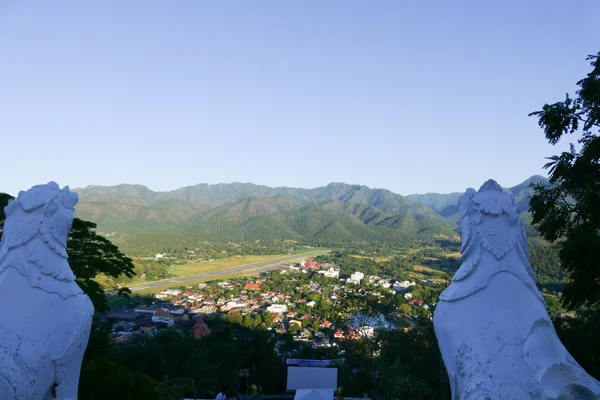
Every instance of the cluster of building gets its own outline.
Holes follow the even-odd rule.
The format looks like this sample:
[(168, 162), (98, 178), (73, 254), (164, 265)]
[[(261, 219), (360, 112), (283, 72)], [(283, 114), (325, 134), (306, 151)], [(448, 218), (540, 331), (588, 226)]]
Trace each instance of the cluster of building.
[[(181, 289), (170, 289), (154, 294), (152, 304), (106, 313), (102, 318), (113, 321), (113, 341), (124, 342), (138, 335), (153, 334), (166, 327), (181, 326), (195, 332), (194, 336), (201, 336), (200, 332), (208, 332), (203, 326), (194, 325), (204, 316), (215, 317), (234, 313), (255, 316), (266, 311), (271, 314), (272, 323), (267, 329), (274, 329), (279, 332), (293, 332), (296, 340), (313, 342), (315, 346), (328, 346), (335, 345), (335, 341), (356, 339), (373, 335), (375, 327), (364, 325), (339, 330), (330, 321), (320, 318), (314, 308), (317, 304), (314, 294), (324, 293), (323, 284), (311, 280), (306, 287), (307, 293), (299, 286), (289, 293), (275, 292), (262, 289), (267, 282), (263, 278), (245, 282), (232, 282), (224, 281), (212, 285), (202, 284)], [(417, 283), (408, 281), (395, 281), (372, 276), (367, 277), (361, 272), (355, 272), (346, 279), (340, 278), (340, 266), (316, 263), (309, 260), (296, 265), (287, 265), (280, 268), (280, 274), (306, 273), (311, 272), (333, 278), (327, 288), (328, 295), (320, 297), (317, 301), (335, 304), (341, 301), (346, 293), (352, 292), (381, 297), (391, 293), (404, 292), (403, 296), (414, 306), (423, 306), (423, 302), (417, 299), (412, 299), (412, 294), (407, 290)], [(361, 286), (362, 281), (369, 283), (370, 289)], [(382, 289), (373, 289), (374, 285)]]

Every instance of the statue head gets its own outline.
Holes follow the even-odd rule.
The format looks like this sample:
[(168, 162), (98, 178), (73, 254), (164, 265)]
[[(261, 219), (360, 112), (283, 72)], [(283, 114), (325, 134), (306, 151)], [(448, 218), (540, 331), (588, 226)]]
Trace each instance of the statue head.
[(464, 242), (460, 252), (465, 254), (473, 235), (477, 233), (483, 246), (499, 259), (509, 252), (515, 245), (515, 236), (524, 234), (523, 223), (519, 216), (520, 212), (514, 201), (514, 196), (508, 194), (493, 180), (487, 180), (477, 192), (470, 187), (458, 200), (461, 217), (458, 228)]
[(48, 248), (57, 255), (65, 259), (67, 258), (66, 245), (67, 239), (74, 217), (74, 207), (78, 200), (77, 194), (71, 192), (67, 186), (61, 190), (56, 182), (51, 182), (45, 185), (37, 185), (26, 191), (21, 191), (15, 200), (11, 200), (5, 208), (6, 220), (2, 240), (3, 245), (9, 250), (23, 245), (29, 242), (35, 237), (39, 235)]
[(478, 191), (470, 188), (458, 199), (459, 207), (461, 214), (461, 224), (468, 221), (469, 216), (477, 219), (484, 215), (495, 217), (506, 215), (514, 222), (518, 220), (520, 211), (515, 204), (514, 197), (505, 192), (498, 183), (490, 179), (483, 184)]
[(484, 252), (491, 253), (495, 259), (500, 260), (515, 249), (519, 252), (519, 256), (529, 274), (534, 278), (534, 274), (529, 263), (529, 255), (526, 235), (523, 222), (520, 217), (520, 211), (514, 200), (514, 196), (510, 195), (503, 190), (500, 185), (493, 180), (487, 180), (478, 191), (470, 188), (459, 198), (458, 202), (461, 218), (459, 225), (459, 232), (462, 238), (461, 257), (462, 266), (453, 278), (453, 282), (464, 279), (472, 272), (479, 262)]

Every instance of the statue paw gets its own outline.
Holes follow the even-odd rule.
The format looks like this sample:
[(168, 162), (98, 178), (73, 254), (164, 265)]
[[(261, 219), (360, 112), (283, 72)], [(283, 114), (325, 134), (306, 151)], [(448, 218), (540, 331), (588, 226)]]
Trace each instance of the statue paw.
[(595, 394), (588, 388), (582, 385), (578, 384), (569, 384), (564, 388), (560, 394), (555, 400), (597, 400), (600, 398)]
[(501, 377), (492, 378), (489, 374), (475, 376), (470, 379), (465, 386), (460, 397), (463, 400), (525, 400), (540, 399), (539, 391), (530, 387), (527, 383), (521, 382), (513, 378)]

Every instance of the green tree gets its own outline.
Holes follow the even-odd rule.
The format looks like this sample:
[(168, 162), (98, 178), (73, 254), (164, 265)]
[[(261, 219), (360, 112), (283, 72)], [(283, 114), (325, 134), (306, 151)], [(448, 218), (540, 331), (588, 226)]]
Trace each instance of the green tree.
[(576, 318), (569, 318), (555, 319), (554, 323), (558, 334), (562, 341), (569, 351), (582, 367), (596, 379), (600, 379), (600, 340), (598, 340), (598, 333), (600, 330), (600, 313), (595, 310), (585, 310)]
[(0, 236), (1, 236), (3, 228), (5, 218), (6, 218), (4, 210), (5, 206), (8, 204), (9, 200), (13, 199), (13, 197), (9, 195), (4, 193), (0, 193)]
[[(94, 278), (100, 275), (108, 276), (115, 279), (122, 276), (132, 278), (135, 274), (133, 261), (124, 255), (119, 249), (107, 239), (95, 232), (96, 224), (92, 222), (82, 220), (75, 217), (67, 241), (67, 251), (69, 258), (69, 264), (77, 279), (77, 283), (90, 298), (97, 312), (102, 312), (108, 310), (108, 304), (104, 290)], [(13, 197), (0, 192), (0, 233), (5, 219), (4, 208)], [(131, 293), (129, 289), (115, 287), (116, 293), (126, 296)]]
[(238, 325), (242, 324), (243, 317), (241, 313), (237, 311), (235, 311), (230, 313), (224, 317), (224, 320), (231, 324)]
[(252, 322), (252, 327), (255, 328), (261, 328), (262, 326), (263, 320), (261, 314), (256, 314)]
[(243, 316), (243, 317), (241, 325), (246, 328), (251, 328), (253, 325), (253, 320), (251, 315), (249, 314), (247, 314)]
[(126, 399), (147, 400), (159, 400), (161, 397), (157, 391), (157, 382), (145, 375), (134, 372), (120, 365), (105, 358), (86, 361), (82, 366), (79, 387), (79, 399), (86, 400), (128, 398)]
[(271, 312), (267, 311), (268, 310), (263, 310), (261, 314), (262, 314), (262, 319), (264, 322), (267, 328), (268, 328), (272, 327), (274, 322), (274, 318)]
[(544, 168), (550, 170), (550, 185), (537, 184), (529, 205), (533, 216), (533, 224), (545, 239), (559, 244), (559, 255), (562, 266), (569, 275), (569, 281), (565, 289), (563, 298), (566, 305), (570, 307), (600, 303), (600, 269), (597, 261), (600, 257), (600, 171), (600, 138), (597, 134), (600, 130), (600, 53), (587, 57), (594, 69), (576, 84), (580, 87), (573, 98), (567, 94), (564, 101), (551, 104), (545, 104), (541, 110), (528, 115), (538, 117), (538, 125), (543, 128), (547, 140), (552, 144), (556, 144), (564, 135), (576, 133), (580, 135), (576, 145), (570, 142), (570, 150), (551, 157)]
[(412, 307), (409, 305), (405, 303), (402, 303), (399, 308), (399, 312), (404, 315), (408, 315), (411, 314), (412, 310)]
[(377, 332), (381, 347), (380, 358), (377, 363), (377, 367), (381, 374), (381, 393), (384, 397), (419, 399), (443, 399), (450, 398), (450, 390), (447, 373), (442, 360), (431, 320), (427, 317), (421, 318), (417, 317), (413, 319), (413, 327), (405, 332), (401, 330), (390, 330)]
[[(102, 274), (116, 279), (123, 275), (131, 279), (135, 274), (133, 261), (123, 254), (118, 247), (102, 236), (95, 233), (96, 223), (75, 218), (67, 242), (67, 250), (69, 258), (69, 263), (77, 279), (78, 284), (91, 299), (96, 311), (102, 312), (108, 310), (108, 304), (104, 290), (94, 278)], [(128, 288), (114, 286), (115, 291), (120, 295), (128, 296), (131, 292)]]

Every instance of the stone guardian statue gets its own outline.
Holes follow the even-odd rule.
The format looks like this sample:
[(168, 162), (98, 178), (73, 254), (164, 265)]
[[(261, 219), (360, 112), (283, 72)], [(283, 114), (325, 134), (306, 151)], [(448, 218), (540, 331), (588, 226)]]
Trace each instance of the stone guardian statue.
[(82, 358), (88, 342), (94, 308), (88, 296), (84, 294), (75, 281), (75, 277), (67, 261), (66, 241), (74, 216), (74, 207), (78, 200), (77, 194), (70, 192), (68, 186), (61, 190), (56, 183), (51, 182), (46, 185), (35, 186), (29, 190), (20, 192), (16, 200), (11, 200), (5, 208), (6, 218), (3, 235), (0, 244), (0, 400), (40, 400), (44, 399), (69, 400), (77, 399), (78, 385)]
[(434, 327), (443, 359), (449, 376), (453, 400), (489, 399), (494, 400), (571, 399), (598, 399), (600, 395), (600, 383), (587, 374), (560, 342), (545, 307), (545, 300), (536, 287), (536, 276), (530, 264), (527, 239), (523, 223), (513, 199), (494, 180), (489, 180), (477, 191), (470, 189), (458, 200), (462, 218), (459, 231), (462, 237), (461, 266), (453, 277), (452, 282), (441, 295), (434, 314)]

